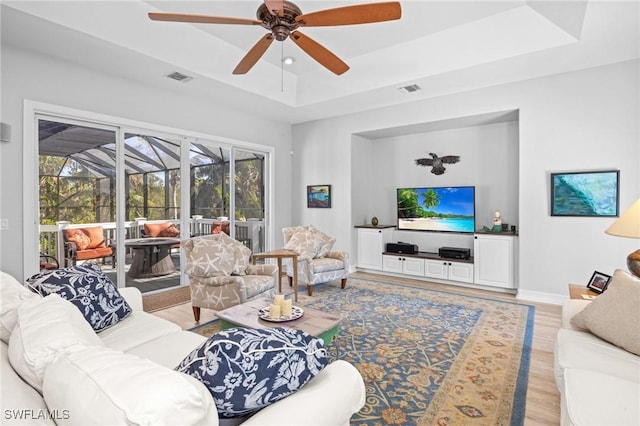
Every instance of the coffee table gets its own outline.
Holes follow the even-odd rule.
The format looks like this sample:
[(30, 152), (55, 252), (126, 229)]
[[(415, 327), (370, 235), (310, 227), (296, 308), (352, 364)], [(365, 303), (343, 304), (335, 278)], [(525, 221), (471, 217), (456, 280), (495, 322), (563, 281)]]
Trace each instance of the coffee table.
[(221, 326), (222, 330), (239, 326), (242, 327), (258, 329), (280, 327), (288, 327), (304, 331), (323, 340), (325, 345), (331, 342), (337, 335), (342, 318), (333, 314), (306, 307), (302, 307), (304, 312), (302, 316), (295, 320), (283, 322), (273, 322), (260, 319), (258, 315), (258, 311), (272, 303), (272, 299), (258, 299), (238, 305), (216, 312), (216, 316), (221, 319)]

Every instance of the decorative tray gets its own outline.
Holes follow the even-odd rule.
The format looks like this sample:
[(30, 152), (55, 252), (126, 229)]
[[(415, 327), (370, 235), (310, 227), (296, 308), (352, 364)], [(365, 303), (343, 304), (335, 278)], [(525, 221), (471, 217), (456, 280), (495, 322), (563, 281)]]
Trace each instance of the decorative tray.
[(295, 320), (302, 317), (304, 312), (302, 308), (296, 306), (292, 306), (292, 316), (282, 316), (274, 318), (270, 317), (270, 310), (268, 306), (263, 308), (259, 309), (258, 314), (259, 318), (266, 321), (275, 322), (283, 322)]

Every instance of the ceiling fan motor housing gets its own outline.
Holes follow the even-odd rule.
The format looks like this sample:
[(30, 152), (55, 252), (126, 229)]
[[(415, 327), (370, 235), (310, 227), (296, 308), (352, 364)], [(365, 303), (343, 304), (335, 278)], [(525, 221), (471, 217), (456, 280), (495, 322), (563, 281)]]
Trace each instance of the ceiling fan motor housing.
[(288, 1), (283, 1), (283, 11), (269, 11), (265, 2), (261, 4), (257, 11), (257, 18), (263, 22), (262, 26), (271, 31), (276, 40), (283, 41), (287, 39), (292, 31), (298, 28), (299, 24), (295, 19), (298, 16), (302, 14), (301, 9), (293, 3)]

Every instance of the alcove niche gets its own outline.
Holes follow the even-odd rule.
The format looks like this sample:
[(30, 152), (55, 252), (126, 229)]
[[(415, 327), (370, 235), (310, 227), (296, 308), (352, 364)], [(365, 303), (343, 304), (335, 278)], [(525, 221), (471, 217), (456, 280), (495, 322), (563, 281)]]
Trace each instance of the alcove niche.
[[(370, 224), (372, 216), (378, 217), (380, 224), (393, 225), (397, 224), (396, 201), (396, 188), (410, 187), (475, 186), (475, 229), (481, 229), (483, 225), (490, 225), (495, 210), (501, 210), (504, 223), (518, 227), (519, 125), (519, 110), (508, 110), (359, 132), (352, 136), (352, 193), (352, 221), (354, 225)], [(393, 240), (417, 244), (420, 250), (436, 252), (442, 246), (463, 247), (473, 249), (473, 236), (466, 234), (395, 230)], [(460, 156), (459, 163), (446, 165), (445, 174), (437, 175), (431, 173), (431, 168), (416, 165), (415, 159), (429, 157), (429, 153)]]

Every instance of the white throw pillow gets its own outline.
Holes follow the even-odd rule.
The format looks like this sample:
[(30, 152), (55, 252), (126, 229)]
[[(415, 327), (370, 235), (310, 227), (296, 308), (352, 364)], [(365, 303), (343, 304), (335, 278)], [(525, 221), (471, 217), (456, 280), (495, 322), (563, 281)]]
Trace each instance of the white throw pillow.
[(217, 411), (210, 393), (202, 383), (187, 375), (159, 365), (151, 361), (110, 349), (93, 347), (81, 349), (75, 352), (62, 354), (47, 369), (44, 380), (43, 395), (49, 410), (68, 410), (69, 418), (56, 420), (57, 424), (98, 425), (218, 425)]
[(11, 334), (16, 324), (17, 318), (17, 308), (26, 300), (35, 299), (39, 299), (40, 296), (31, 291), (25, 286), (21, 284), (12, 276), (4, 272), (0, 271), (0, 340), (5, 343), (8, 343)]
[(47, 297), (25, 301), (17, 310), (17, 322), (10, 339), (8, 355), (11, 365), (22, 378), (39, 392), (42, 392), (42, 382), (46, 368), (60, 352), (77, 350), (81, 346), (103, 346), (102, 342), (77, 308), (71, 303), (54, 294)]
[(640, 280), (628, 274), (624, 270), (617, 269), (614, 274), (605, 292), (598, 296), (587, 306), (571, 319), (571, 325), (589, 330), (593, 334), (608, 342), (620, 347), (636, 355), (640, 355)]

